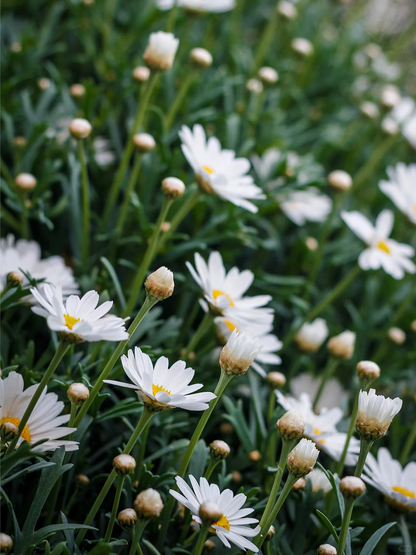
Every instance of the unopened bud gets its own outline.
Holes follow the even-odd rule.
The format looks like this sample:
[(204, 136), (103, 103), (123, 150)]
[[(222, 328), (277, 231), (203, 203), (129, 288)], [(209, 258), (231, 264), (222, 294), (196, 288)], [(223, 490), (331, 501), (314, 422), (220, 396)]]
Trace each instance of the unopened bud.
[(285, 386), (286, 382), (286, 377), (280, 372), (276, 371), (272, 371), (267, 375), (266, 380), (267, 384), (273, 389), (280, 389)]
[(319, 453), (319, 452), (314, 443), (310, 440), (303, 438), (289, 454), (287, 461), (287, 466), (289, 473), (298, 478), (302, 477), (312, 471), (312, 470), (316, 463)]
[(279, 1), (276, 7), (278, 13), (284, 18), (288, 20), (292, 20), (296, 18), (298, 13), (296, 7), (290, 2), (286, 0), (283, 0)]
[(331, 186), (335, 189), (341, 191), (346, 191), (351, 188), (353, 183), (352, 178), (348, 173), (342, 170), (335, 170), (328, 175), (328, 181)]
[(171, 227), (171, 223), (166, 221), (162, 223), (161, 227), (161, 231), (162, 233), (166, 233)]
[(21, 43), (16, 41), (12, 43), (10, 48), (12, 52), (16, 53), (20, 53), (22, 51), (22, 47)]
[(328, 342), (328, 349), (331, 355), (337, 358), (343, 359), (347, 359), (351, 358), (354, 352), (356, 335), (354, 332), (347, 330), (340, 334), (331, 338)]
[(241, 473), (237, 471), (233, 471), (231, 475), (231, 477), (233, 482), (238, 484), (239, 483), (242, 481), (242, 477)]
[(153, 136), (147, 133), (139, 133), (133, 136), (133, 141), (136, 148), (139, 152), (144, 153), (148, 152), (154, 149), (156, 145), (155, 138), (154, 140)]
[(413, 320), (410, 325), (410, 327), (411, 331), (416, 332), (416, 320)]
[(130, 474), (135, 470), (136, 466), (136, 462), (134, 458), (130, 455), (126, 454), (120, 454), (113, 459), (113, 466), (119, 475), (126, 475)]
[(317, 551), (318, 555), (337, 555), (337, 550), (336, 548), (329, 544), (323, 544), (319, 546)]
[(47, 90), (51, 84), (51, 83), (50, 79), (46, 78), (41, 78), (37, 80), (37, 85), (40, 90), (43, 91)]
[(86, 475), (82, 474), (78, 474), (80, 475), (77, 475), (75, 480), (77, 484), (77, 485), (82, 487), (86, 486), (90, 483), (90, 479)]
[(257, 462), (261, 459), (261, 455), (259, 451), (258, 450), (254, 450), (250, 452), (248, 458), (250, 462)]
[(275, 528), (272, 524), (268, 529), (265, 540), (268, 541), (270, 541), (275, 536), (276, 532)]
[(10, 550), (11, 550), (13, 546), (13, 542), (12, 538), (8, 535), (4, 533), (0, 533), (0, 553), (6, 553)]
[(292, 487), (293, 492), (294, 491), (301, 492), (305, 490), (306, 486), (306, 482), (304, 478), (299, 478)]
[(201, 504), (199, 510), (199, 517), (201, 518), (202, 524), (206, 526), (210, 526), (216, 523), (223, 515), (221, 508), (215, 503), (210, 501), (206, 501)]
[(27, 141), (25, 137), (21, 136), (17, 136), (13, 138), (13, 145), (17, 148), (22, 149), (27, 145)]
[(207, 50), (203, 48), (195, 48), (191, 50), (190, 57), (191, 62), (197, 67), (203, 69), (210, 67), (212, 65), (213, 59), (211, 53)]
[(92, 126), (86, 119), (80, 118), (76, 118), (71, 121), (69, 126), (69, 130), (72, 136), (76, 139), (83, 139), (87, 138), (90, 134), (92, 130)]
[(294, 439), (299, 439), (303, 435), (305, 430), (305, 426), (303, 418), (300, 412), (295, 410), (291, 410), (287, 412), (277, 421), (276, 426), (279, 433), (286, 441), (290, 441)]
[(163, 300), (171, 296), (174, 290), (174, 281), (173, 272), (172, 272), (163, 266), (148, 276), (145, 282), (145, 288), (148, 296), (152, 297), (158, 300), (158, 301)]
[(380, 376), (380, 368), (375, 362), (369, 361), (360, 361), (356, 367), (356, 371), (358, 378), (362, 381), (366, 382), (370, 382), (376, 379)]
[(36, 186), (37, 182), (36, 178), (31, 174), (27, 173), (21, 173), (16, 176), (15, 181), (16, 186), (22, 191), (28, 192), (33, 190)]
[(182, 180), (174, 177), (166, 177), (162, 182), (162, 191), (167, 198), (172, 199), (176, 199), (182, 197), (185, 191), (185, 185)]
[(396, 344), (399, 345), (403, 344), (406, 340), (406, 336), (405, 332), (401, 329), (397, 327), (391, 327), (388, 331), (388, 338), (391, 342)]
[(261, 80), (265, 86), (269, 86), (273, 85), (278, 82), (279, 77), (277, 72), (274, 68), (265, 66), (267, 67), (261, 67), (258, 72), (258, 76)]
[(215, 440), (209, 445), (211, 458), (223, 460), (223, 459), (227, 458), (230, 453), (230, 449), (229, 445), (225, 442), (221, 440)]
[(319, 245), (317, 239), (311, 236), (310, 236), (305, 239), (305, 244), (308, 250), (312, 252), (315, 252), (318, 248)]
[(133, 78), (137, 81), (141, 83), (147, 82), (150, 76), (150, 69), (145, 66), (137, 66), (133, 71)]
[(361, 478), (354, 476), (347, 476), (342, 478), (339, 484), (339, 487), (342, 494), (346, 499), (356, 499), (365, 493), (366, 489), (365, 484)]
[(69, 386), (67, 391), (67, 395), (72, 404), (80, 405), (84, 402), (89, 398), (89, 391), (88, 387), (81, 383), (74, 383)]
[(381, 124), (381, 128), (383, 132), (390, 136), (394, 136), (398, 134), (400, 129), (399, 125), (398, 124), (393, 118), (389, 117), (386, 117), (382, 120)]
[(296, 38), (291, 41), (291, 46), (294, 51), (295, 52), (301, 56), (305, 57), (309, 57), (313, 54), (314, 50), (312, 43), (308, 40), (304, 38)]
[(18, 426), (15, 424), (11, 422), (5, 422), (0, 425), (0, 433), (3, 443), (6, 443), (11, 440), (18, 435)]
[(214, 542), (211, 540), (209, 539), (205, 541), (203, 551), (203, 555), (204, 555), (207, 553), (208, 553), (216, 548), (216, 546)]
[(16, 287), (22, 284), (23, 282), (23, 275), (18, 271), (13, 271), (8, 273), (6, 278), (6, 282), (9, 287)]
[(85, 96), (86, 90), (83, 84), (73, 84), (70, 88), (70, 93), (73, 98), (81, 98)]
[(376, 104), (372, 102), (366, 101), (359, 106), (360, 111), (363, 115), (369, 119), (376, 119), (379, 115), (379, 110)]
[(254, 94), (260, 94), (263, 90), (263, 86), (262, 82), (258, 79), (254, 78), (247, 80), (246, 87), (247, 91), (248, 91)]
[(134, 508), (139, 518), (144, 519), (155, 518), (159, 516), (163, 509), (164, 505), (161, 497), (158, 491), (150, 488), (141, 492), (136, 498), (134, 502)]
[(225, 435), (228, 435), (234, 432), (234, 428), (232, 424), (229, 422), (224, 422), (220, 424), (220, 432)]
[(117, 519), (120, 525), (121, 526), (128, 529), (133, 527), (135, 524), (137, 520), (137, 514), (134, 509), (130, 508), (128, 508), (123, 510), (118, 513)]

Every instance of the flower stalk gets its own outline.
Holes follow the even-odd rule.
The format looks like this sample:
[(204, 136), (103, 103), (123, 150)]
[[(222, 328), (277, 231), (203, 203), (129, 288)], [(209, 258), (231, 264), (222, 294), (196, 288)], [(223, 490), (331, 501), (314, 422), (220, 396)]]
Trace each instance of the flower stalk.
[(90, 193), (88, 173), (83, 140), (78, 140), (77, 143), (78, 155), (81, 168), (81, 181), (82, 203), (82, 243), (81, 250), (83, 263), (88, 259), (90, 240)]
[(114, 526), (121, 497), (122, 494), (125, 477), (124, 475), (119, 475), (118, 479), (115, 497), (113, 503), (112, 511), (111, 513), (104, 540), (106, 543), (110, 541)]
[(360, 478), (364, 467), (367, 456), (370, 451), (374, 441), (370, 440), (366, 440), (361, 438), (360, 445), (360, 451), (354, 475), (355, 476)]

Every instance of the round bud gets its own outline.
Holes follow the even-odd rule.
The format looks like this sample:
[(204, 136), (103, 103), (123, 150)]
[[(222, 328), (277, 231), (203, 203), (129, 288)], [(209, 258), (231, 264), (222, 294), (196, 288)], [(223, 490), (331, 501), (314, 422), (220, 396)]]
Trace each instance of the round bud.
[(76, 479), (75, 479), (78, 486), (82, 486), (83, 487), (88, 485), (90, 481), (90, 480), (87, 476), (83, 474), (80, 474), (76, 476)]
[(6, 282), (9, 287), (16, 287), (22, 284), (23, 282), (23, 275), (18, 271), (13, 271), (8, 273), (6, 278)]
[(147, 82), (150, 76), (150, 69), (145, 66), (137, 66), (133, 71), (133, 78), (137, 81), (141, 83)]
[(272, 525), (271, 525), (268, 530), (266, 536), (266, 541), (269, 541), (275, 536), (276, 532), (275, 527)]
[(215, 543), (211, 540), (209, 539), (205, 541), (204, 545), (203, 554), (207, 553), (215, 549), (216, 547)]
[(306, 486), (306, 482), (304, 478), (299, 478), (292, 487), (292, 490), (295, 491), (301, 492), (305, 490)]
[(140, 493), (136, 498), (134, 502), (134, 508), (139, 518), (144, 519), (155, 518), (159, 516), (163, 509), (164, 505), (161, 497), (158, 491), (151, 488), (148, 488)]
[(286, 377), (280, 372), (276, 371), (272, 371), (267, 375), (266, 380), (267, 384), (273, 389), (281, 389), (286, 383)]
[(88, 387), (81, 383), (74, 383), (69, 386), (67, 391), (67, 395), (72, 404), (80, 405), (84, 402), (89, 398), (89, 391)]
[(39, 89), (39, 90), (44, 91), (48, 89), (51, 84), (51, 83), (50, 79), (46, 78), (41, 78), (37, 80), (37, 85)]
[(348, 173), (342, 170), (335, 170), (328, 175), (328, 181), (331, 186), (335, 189), (341, 191), (346, 191), (351, 188), (353, 183), (352, 178)]
[(36, 178), (31, 174), (27, 173), (21, 173), (16, 176), (15, 181), (16, 186), (22, 191), (28, 192), (33, 190), (36, 186), (37, 182)]
[(397, 135), (398, 134), (400, 129), (398, 124), (393, 118), (389, 117), (385, 117), (382, 121), (381, 123), (381, 127), (382, 131), (388, 135), (393, 136)]
[(13, 542), (12, 538), (8, 535), (4, 533), (0, 533), (0, 553), (7, 553), (13, 546)]
[(73, 84), (70, 88), (70, 93), (73, 98), (81, 98), (85, 96), (86, 90), (83, 84)]
[(250, 462), (257, 462), (261, 459), (261, 455), (259, 451), (258, 450), (254, 450), (250, 452), (248, 458)]
[(246, 86), (247, 91), (248, 91), (254, 94), (260, 94), (263, 90), (263, 86), (262, 82), (258, 79), (254, 78), (252, 78), (247, 81)]
[(163, 300), (171, 296), (174, 290), (174, 282), (173, 273), (165, 267), (163, 266), (148, 276), (145, 282), (145, 288), (148, 295), (158, 300), (158, 301)]
[(363, 115), (369, 119), (376, 119), (379, 115), (379, 110), (376, 104), (372, 102), (366, 101), (359, 106), (360, 111)]
[(231, 475), (232, 481), (237, 484), (241, 482), (242, 481), (242, 477), (241, 473), (237, 471), (233, 471)]
[(128, 508), (119, 512), (117, 518), (119, 524), (124, 528), (132, 528), (135, 524), (137, 520), (137, 514), (134, 509), (130, 508)]
[(296, 53), (303, 57), (309, 57), (313, 54), (314, 50), (312, 43), (308, 40), (304, 38), (296, 38), (291, 41), (291, 46), (295, 53)]
[(156, 145), (155, 138), (154, 140), (153, 136), (147, 133), (139, 133), (133, 136), (133, 141), (136, 148), (139, 152), (144, 153), (148, 152), (154, 149)]
[(363, 381), (368, 382), (372, 381), (376, 379), (380, 376), (380, 368), (375, 362), (369, 361), (360, 361), (356, 367), (356, 372), (359, 379)]
[(342, 494), (346, 499), (356, 499), (365, 493), (366, 489), (365, 484), (361, 478), (353, 476), (347, 476), (342, 478), (339, 484), (339, 487)]
[(209, 446), (210, 450), (210, 454), (211, 458), (219, 460), (223, 460), (223, 459), (227, 458), (230, 453), (230, 449), (229, 445), (225, 442), (221, 440), (214, 440)]
[(296, 7), (290, 2), (286, 0), (283, 0), (279, 1), (276, 7), (278, 13), (284, 18), (288, 20), (292, 20), (296, 18), (298, 13)]
[(400, 91), (397, 86), (391, 85), (386, 85), (381, 92), (380, 99), (381, 103), (385, 108), (390, 109), (396, 106), (400, 102), (401, 96)]
[(161, 231), (162, 233), (166, 233), (171, 227), (171, 223), (169, 222), (163, 222), (161, 226)]
[(265, 86), (275, 85), (273, 84), (277, 83), (279, 78), (278, 73), (274, 68), (270, 67), (261, 67), (258, 72), (258, 76), (261, 80)]
[(403, 344), (406, 340), (406, 336), (405, 332), (401, 329), (397, 327), (391, 327), (388, 331), (388, 337), (391, 342), (395, 344), (399, 345)]
[(22, 149), (27, 145), (27, 141), (25, 137), (21, 136), (17, 136), (13, 138), (13, 145), (17, 148)]
[(215, 503), (210, 501), (206, 501), (201, 504), (199, 508), (199, 517), (201, 518), (202, 524), (206, 526), (210, 526), (217, 522), (223, 515), (223, 513), (219, 506)]
[(316, 251), (319, 245), (317, 240), (316, 239), (316, 238), (310, 236), (305, 239), (305, 244), (308, 250), (312, 252)]
[(233, 433), (234, 432), (234, 428), (232, 424), (229, 422), (224, 422), (220, 424), (220, 432), (225, 435), (228, 435)]
[(136, 462), (134, 458), (130, 455), (126, 454), (120, 454), (113, 459), (113, 466), (119, 475), (126, 475), (130, 474), (135, 470), (136, 466)]
[(279, 433), (285, 440), (289, 441), (295, 439), (299, 439), (303, 435), (305, 430), (305, 426), (303, 418), (300, 412), (295, 410), (291, 410), (287, 412), (277, 421), (276, 426)]
[(71, 121), (69, 126), (69, 130), (72, 136), (76, 139), (83, 139), (87, 138), (90, 134), (92, 130), (92, 126), (86, 119), (80, 118), (76, 118)]
[(207, 50), (203, 48), (193, 48), (190, 53), (190, 59), (193, 64), (198, 68), (204, 69), (209, 67), (212, 65), (213, 59), (211, 53)]
[(182, 180), (174, 177), (166, 177), (162, 182), (162, 191), (166, 197), (172, 199), (176, 199), (182, 197), (185, 191), (185, 185)]
[(318, 555), (337, 555), (337, 550), (336, 548), (329, 544), (323, 544), (319, 546), (317, 551)]
[(20, 43), (16, 41), (12, 43), (10, 48), (12, 52), (16, 53), (20, 53), (22, 51), (22, 47), (21, 43)]
[(346, 330), (338, 335), (331, 338), (328, 342), (327, 347), (331, 355), (334, 357), (342, 359), (350, 359), (353, 355), (355, 346), (356, 334), (350, 330)]
[(414, 332), (416, 332), (416, 320), (413, 320), (410, 325), (410, 329)]

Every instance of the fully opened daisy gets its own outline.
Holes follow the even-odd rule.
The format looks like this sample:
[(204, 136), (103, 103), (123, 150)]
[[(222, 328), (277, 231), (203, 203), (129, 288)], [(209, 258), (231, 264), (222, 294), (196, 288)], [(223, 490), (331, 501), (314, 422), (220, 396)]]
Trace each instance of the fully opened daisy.
[(390, 180), (383, 180), (378, 184), (381, 191), (389, 197), (399, 209), (404, 214), (408, 217), (410, 221), (416, 224), (416, 164), (411, 164), (407, 166), (403, 163), (399, 163), (394, 167), (388, 167), (386, 171)]
[(253, 213), (257, 213), (258, 209), (249, 199), (254, 200), (266, 198), (261, 189), (255, 185), (252, 177), (247, 174), (250, 168), (250, 162), (245, 158), (235, 158), (235, 151), (223, 149), (217, 138), (211, 137), (207, 140), (203, 126), (196, 124), (192, 130), (185, 125), (179, 132), (182, 143), (182, 151), (193, 170), (199, 184), (206, 192), (217, 195), (224, 199)]
[[(176, 0), (176, 5), (192, 12), (220, 13), (226, 12), (232, 10), (235, 6), (235, 0)], [(170, 10), (175, 4), (175, 0), (156, 0), (158, 8), (162, 10)]]
[(205, 478), (201, 478), (198, 485), (197, 481), (191, 474), (189, 478), (192, 488), (183, 479), (178, 476), (176, 478), (177, 485), (181, 493), (171, 490), (169, 492), (176, 500), (190, 510), (192, 514), (193, 520), (201, 524), (201, 520), (199, 516), (199, 509), (202, 503), (207, 502), (213, 502), (219, 507), (223, 514), (212, 526), (210, 531), (218, 536), (221, 541), (226, 547), (231, 548), (231, 543), (244, 550), (248, 549), (254, 552), (258, 552), (258, 548), (253, 543), (246, 538), (251, 537), (255, 537), (260, 531), (260, 527), (252, 528), (249, 525), (258, 523), (258, 520), (253, 518), (246, 518), (254, 509), (242, 509), (247, 497), (241, 493), (235, 496), (231, 490), (227, 489), (221, 492), (219, 488), (216, 484), (209, 484)]
[(406, 512), (412, 512), (416, 511), (416, 462), (410, 462), (403, 468), (399, 461), (393, 459), (387, 448), (383, 447), (378, 450), (377, 459), (370, 453), (367, 457), (363, 475), (362, 476), (363, 480), (377, 489), (385, 496), (387, 502), (396, 510)]
[[(55, 393), (47, 393), (46, 388), (42, 393), (17, 443), (19, 446), (24, 440), (32, 444), (44, 439), (49, 440), (35, 448), (39, 452), (52, 451), (61, 446), (65, 446), (66, 451), (78, 450), (78, 443), (73, 441), (67, 441), (59, 439), (74, 432), (76, 428), (64, 427), (60, 425), (67, 423), (70, 418), (69, 414), (59, 416), (64, 408), (64, 403), (60, 401)], [(15, 372), (11, 372), (8, 376), (0, 381), (0, 425), (9, 422), (18, 427), (21, 420), (39, 384), (32, 385), (25, 390), (22, 376)]]
[[(16, 241), (14, 235), (10, 234), (4, 239), (0, 239), (0, 293), (4, 289), (8, 273), (20, 270), (28, 274), (33, 278), (38, 280), (43, 279), (48, 283), (61, 286), (64, 298), (79, 291), (78, 285), (75, 281), (71, 268), (65, 265), (63, 258), (59, 256), (51, 256), (42, 260), (40, 246), (37, 242), (20, 239)], [(23, 286), (28, 284), (27, 278), (23, 275)], [(38, 289), (43, 290), (44, 284), (40, 282)], [(34, 301), (33, 296), (30, 300)]]
[(59, 333), (70, 342), (93, 341), (122, 341), (130, 338), (125, 328), (125, 323), (123, 319), (108, 314), (113, 305), (113, 301), (106, 301), (98, 307), (99, 297), (97, 291), (89, 291), (81, 298), (72, 294), (64, 303), (61, 288), (45, 285), (42, 292), (36, 288), (31, 289), (32, 294), (41, 306), (32, 307), (33, 312), (46, 318), (50, 329)]
[(291, 192), (280, 204), (282, 210), (288, 218), (292, 220), (297, 225), (302, 226), (308, 221), (317, 222), (321, 222), (325, 221), (332, 209), (332, 202), (330, 197), (319, 192), (318, 188), (310, 187), (304, 190), (299, 190)]
[(205, 411), (208, 407), (208, 403), (216, 397), (213, 393), (207, 392), (193, 393), (204, 386), (200, 384), (189, 385), (194, 376), (195, 372), (192, 368), (187, 368), (185, 362), (181, 360), (177, 361), (169, 369), (169, 360), (165, 357), (159, 357), (154, 366), (149, 356), (136, 347), (134, 351), (129, 349), (127, 356), (123, 355), (121, 359), (124, 371), (133, 383), (128, 383), (109, 380), (105, 380), (106, 383), (134, 389), (150, 411), (158, 411), (177, 407), (193, 411)]
[(396, 279), (403, 279), (405, 272), (416, 273), (416, 266), (409, 258), (414, 256), (414, 250), (411, 246), (397, 242), (389, 237), (393, 227), (394, 218), (393, 213), (389, 210), (383, 210), (379, 215), (374, 226), (364, 215), (357, 211), (346, 212), (346, 211), (341, 212), (341, 217), (354, 233), (367, 244), (367, 248), (359, 256), (358, 263), (362, 270), (366, 270), (383, 268), (384, 271)]

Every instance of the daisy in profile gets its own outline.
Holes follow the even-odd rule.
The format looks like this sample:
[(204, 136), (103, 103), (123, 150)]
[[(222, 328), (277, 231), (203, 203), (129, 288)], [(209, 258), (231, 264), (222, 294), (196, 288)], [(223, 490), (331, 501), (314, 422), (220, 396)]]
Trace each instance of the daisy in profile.
[(380, 190), (390, 198), (403, 214), (407, 216), (412, 223), (416, 224), (416, 164), (411, 164), (407, 166), (403, 163), (399, 163), (394, 167), (388, 167), (386, 171), (390, 180), (382, 180), (379, 184)]
[(280, 204), (282, 210), (288, 218), (292, 220), (298, 226), (304, 225), (308, 221), (317, 222), (321, 222), (325, 221), (332, 209), (332, 202), (330, 197), (319, 192), (318, 188), (310, 187), (304, 190), (296, 190), (291, 192)]
[(208, 193), (217, 195), (222, 198), (255, 214), (259, 209), (248, 199), (255, 200), (266, 198), (261, 189), (255, 185), (252, 177), (247, 174), (250, 169), (250, 162), (245, 158), (235, 158), (235, 151), (223, 149), (217, 138), (211, 137), (207, 140), (205, 132), (201, 125), (195, 124), (192, 130), (186, 126), (182, 127), (179, 133), (182, 144), (182, 151), (194, 171), (196, 179), (201, 187)]
[(223, 13), (232, 10), (235, 6), (235, 0), (157, 0), (156, 1), (158, 8), (162, 10), (169, 10), (175, 5), (175, 1), (177, 6), (196, 13), (202, 12), (203, 13)]
[(310, 481), (313, 493), (321, 492), (325, 495), (327, 493), (332, 490), (332, 486), (329, 480), (324, 472), (318, 468), (315, 468), (305, 477), (306, 481)]
[[(321, 394), (316, 409), (318, 413), (324, 408), (329, 409), (337, 407), (343, 408), (345, 406), (348, 399), (348, 394), (343, 388), (340, 382), (336, 378), (332, 378), (327, 381)], [(321, 383), (321, 377), (315, 377), (308, 373), (304, 373), (292, 379), (290, 383), (290, 390), (293, 396), (298, 400), (302, 394), (306, 391), (311, 399), (315, 398)]]
[(402, 512), (416, 512), (416, 462), (410, 462), (403, 468), (399, 461), (393, 459), (388, 449), (382, 446), (378, 451), (377, 459), (370, 453), (367, 457), (365, 466), (362, 477), (363, 480), (377, 489), (384, 495), (387, 502), (390, 505), (397, 511)]
[(108, 314), (113, 305), (113, 301), (106, 301), (98, 307), (99, 296), (96, 291), (89, 291), (82, 298), (72, 294), (64, 303), (62, 296), (62, 291), (60, 287), (55, 287), (46, 284), (42, 290), (32, 287), (31, 292), (40, 306), (33, 306), (31, 310), (38, 315), (46, 318), (50, 329), (57, 332), (69, 341), (75, 343), (85, 341), (119, 341), (128, 340), (129, 336), (125, 328), (125, 320)]
[(367, 248), (359, 256), (358, 263), (362, 270), (366, 270), (383, 268), (384, 271), (396, 279), (403, 279), (405, 272), (412, 273), (416, 273), (416, 266), (410, 259), (414, 254), (414, 250), (410, 245), (399, 243), (389, 237), (393, 227), (394, 219), (393, 213), (389, 210), (383, 210), (376, 219), (375, 227), (364, 215), (357, 211), (348, 212), (344, 211), (341, 212), (341, 217), (351, 230), (362, 240), (367, 244)]
[(187, 368), (185, 362), (181, 360), (177, 361), (169, 369), (169, 360), (165, 357), (159, 357), (154, 366), (149, 356), (136, 347), (134, 351), (129, 349), (127, 356), (123, 355), (121, 359), (124, 371), (133, 383), (128, 383), (108, 380), (104, 382), (114, 385), (134, 389), (145, 405), (152, 411), (157, 411), (175, 408), (180, 408), (193, 411), (204, 411), (209, 407), (208, 403), (217, 396), (210, 392), (193, 393), (204, 386), (200, 384), (189, 385), (194, 376), (195, 372), (192, 368)]
[[(59, 256), (51, 256), (42, 260), (40, 246), (37, 242), (20, 239), (16, 241), (14, 235), (10, 234), (4, 239), (0, 239), (0, 293), (5, 288), (7, 275), (11, 272), (17, 272), (22, 271), (28, 274), (33, 278), (38, 280), (43, 279), (48, 283), (61, 286), (64, 297), (79, 291), (78, 285), (75, 281), (71, 268), (65, 265), (64, 259)], [(27, 278), (23, 275), (23, 286), (28, 284)], [(40, 283), (37, 288), (42, 291), (44, 287), (44, 283)], [(33, 297), (30, 297), (30, 301), (34, 301)]]
[[(17, 447), (25, 440), (31, 445), (46, 438), (46, 442), (36, 447), (36, 451), (43, 452), (52, 451), (63, 445), (67, 451), (78, 450), (78, 442), (61, 440), (61, 438), (75, 432), (76, 428), (64, 427), (60, 425), (67, 423), (70, 418), (69, 414), (59, 416), (64, 408), (64, 403), (58, 400), (58, 396), (54, 393), (47, 393), (46, 388), (42, 393), (18, 441)], [(0, 379), (0, 426), (6, 423), (10, 423), (18, 427), (21, 420), (39, 384), (32, 385), (24, 391), (24, 383), (21, 375), (13, 371), (4, 379)]]
[(231, 548), (232, 543), (244, 551), (248, 549), (257, 553), (259, 548), (246, 538), (257, 536), (260, 531), (260, 527), (251, 528), (250, 524), (257, 524), (259, 520), (246, 517), (255, 510), (250, 508), (242, 509), (247, 498), (242, 492), (235, 496), (231, 490), (227, 489), (221, 492), (219, 488), (216, 484), (209, 484), (205, 478), (200, 478), (199, 484), (191, 474), (189, 478), (192, 488), (179, 476), (176, 477), (176, 483), (180, 491), (180, 493), (172, 489), (169, 492), (177, 501), (190, 510), (194, 521), (201, 524), (201, 520), (199, 516), (199, 510), (201, 505), (206, 502), (211, 502), (216, 504), (223, 513), (221, 517), (214, 523), (210, 529), (211, 532), (217, 535), (220, 540), (226, 547)]

